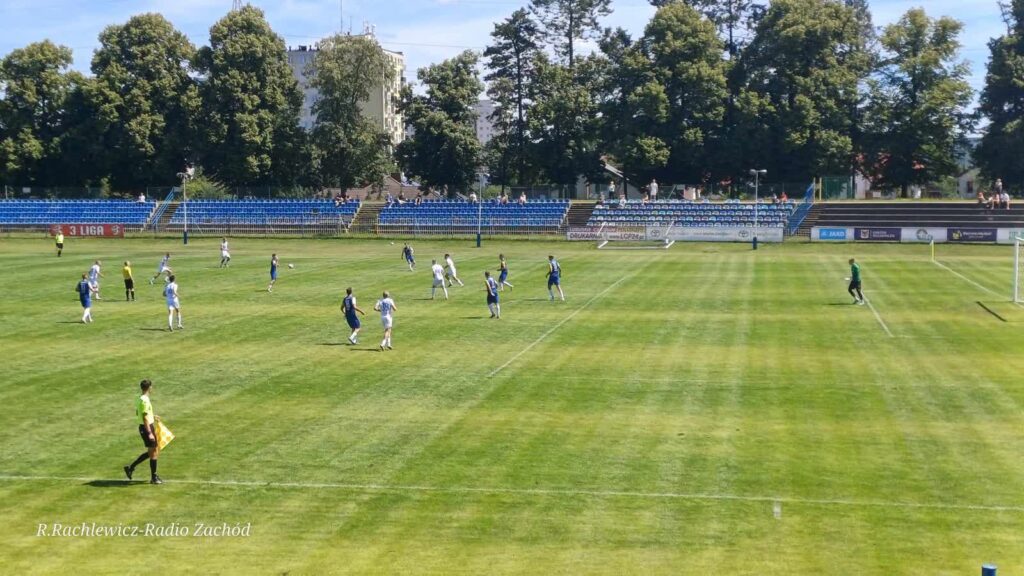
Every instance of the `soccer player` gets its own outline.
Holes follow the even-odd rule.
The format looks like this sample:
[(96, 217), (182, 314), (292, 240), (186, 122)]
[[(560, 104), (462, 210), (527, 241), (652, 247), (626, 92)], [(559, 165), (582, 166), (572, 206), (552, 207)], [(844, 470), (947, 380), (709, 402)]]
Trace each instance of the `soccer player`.
[(414, 250), (408, 243), (405, 243), (402, 253), (403, 257), (406, 261), (409, 267), (410, 271), (414, 271), (415, 267)]
[(231, 259), (228, 243), (226, 237), (222, 237), (222, 241), (220, 246), (221, 254), (221, 259), (219, 267), (223, 268), (228, 266)]
[(270, 271), (270, 276), (271, 280), (268, 288), (268, 292), (272, 292), (272, 290), (277, 278), (277, 273), (279, 262), (275, 252), (272, 256)]
[(356, 298), (351, 287), (346, 289), (346, 295), (342, 302), (341, 309), (344, 313), (347, 323), (352, 331), (347, 340), (353, 345), (358, 343), (357, 336), (361, 328), (361, 324), (357, 314), (365, 314), (359, 307), (358, 309)]
[(464, 286), (464, 283), (458, 278), (455, 265), (450, 255), (446, 253), (444, 256), (444, 259), (446, 263), (449, 277), (449, 286), (452, 286), (452, 280), (459, 283), (460, 286)]
[(505, 285), (509, 286), (511, 288), (515, 288), (512, 284), (507, 281), (508, 273), (508, 269), (506, 260), (503, 254), (499, 254), (499, 266), (500, 270), (498, 282), (499, 284), (499, 289), (503, 291)]
[(183, 329), (182, 319), (178, 291), (178, 286), (176, 282), (176, 278), (173, 274), (168, 277), (169, 282), (164, 289), (164, 293), (168, 309), (168, 319), (169, 331), (173, 331), (174, 327), (173, 321), (176, 312), (177, 314), (177, 328)]
[(856, 262), (854, 258), (850, 258), (849, 262), (851, 270), (851, 276), (848, 291), (851, 296), (853, 296), (854, 300), (853, 304), (863, 305), (865, 302), (862, 290), (860, 267)]
[(153, 411), (150, 395), (152, 388), (151, 380), (145, 379), (139, 383), (142, 393), (136, 401), (136, 415), (139, 433), (147, 450), (139, 456), (132, 464), (124, 466), (123, 470), (130, 481), (137, 466), (147, 459), (150, 459), (151, 484), (162, 484), (163, 482), (157, 474), (157, 465), (160, 448), (156, 438), (155, 423), (159, 418)]
[(487, 305), (491, 313), (490, 318), (496, 318), (500, 319), (500, 307), (498, 291), (499, 286), (488, 270), (484, 272), (485, 280), (485, 289), (487, 293)]
[(84, 311), (83, 312), (82, 323), (91, 323), (93, 320), (91, 314), (91, 296), (93, 291), (91, 285), (87, 279), (87, 274), (83, 273), (81, 281), (76, 285), (75, 290), (79, 295), (80, 301)]
[(549, 269), (547, 273), (548, 283), (548, 288), (550, 300), (554, 301), (554, 294), (552, 290), (553, 286), (557, 288), (560, 297), (562, 301), (565, 301), (564, 293), (560, 285), (560, 279), (561, 269), (559, 264), (553, 255), (549, 255)]
[(99, 293), (100, 289), (99, 279), (104, 277), (101, 271), (101, 260), (95, 260), (89, 271), (89, 281), (92, 287), (93, 292), (97, 300), (102, 300)]
[(156, 273), (149, 281), (150, 285), (154, 284), (155, 279), (159, 277), (160, 275), (165, 274), (169, 277), (173, 272), (168, 263), (171, 256), (169, 252), (164, 255), (159, 265)]
[(64, 245), (64, 236), (60, 227), (58, 227), (56, 236), (55, 237), (55, 241), (57, 252), (57, 257), (61, 257), (62, 252)]
[(437, 287), (441, 287), (444, 293), (445, 299), (448, 300), (448, 294), (444, 279), (445, 272), (441, 265), (439, 265), (435, 258), (432, 262), (431, 268), (433, 279), (431, 294), (431, 299), (434, 299), (436, 290)]
[(381, 299), (374, 305), (374, 310), (380, 312), (382, 324), (384, 329), (384, 337), (380, 345), (380, 350), (392, 350), (391, 339), (393, 323), (393, 313), (398, 310), (394, 302), (390, 297), (388, 291), (384, 291)]
[(135, 301), (134, 280), (131, 265), (129, 261), (125, 261), (122, 270), (125, 288), (126, 301)]

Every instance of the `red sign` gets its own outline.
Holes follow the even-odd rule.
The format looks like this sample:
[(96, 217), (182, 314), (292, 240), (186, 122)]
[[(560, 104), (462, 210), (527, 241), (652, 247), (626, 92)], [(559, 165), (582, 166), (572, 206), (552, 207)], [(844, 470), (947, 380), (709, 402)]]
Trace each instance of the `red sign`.
[(61, 225), (51, 225), (51, 235), (56, 235), (57, 231), (62, 231), (66, 236), (75, 237), (124, 237), (124, 226), (120, 224), (61, 224)]

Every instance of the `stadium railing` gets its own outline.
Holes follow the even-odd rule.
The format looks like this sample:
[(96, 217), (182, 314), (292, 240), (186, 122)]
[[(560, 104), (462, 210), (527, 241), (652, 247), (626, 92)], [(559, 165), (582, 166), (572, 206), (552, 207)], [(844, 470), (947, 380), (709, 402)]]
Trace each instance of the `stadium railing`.
[(795, 209), (789, 220), (787, 228), (787, 234), (792, 235), (796, 233), (800, 226), (806, 218), (814, 203), (815, 189), (814, 182), (808, 186), (803, 200)]
[(211, 235), (270, 235), (337, 236), (346, 232), (360, 206), (359, 201), (336, 204), (331, 200), (316, 199), (298, 200), (201, 200), (178, 204), (163, 232), (175, 232), (183, 230), (187, 221), (189, 233), (196, 236)]
[(550, 200), (532, 201), (522, 205), (515, 202), (504, 204), (494, 201), (475, 202), (436, 200), (420, 203), (392, 204), (384, 207), (378, 215), (375, 232), (379, 235), (392, 236), (402, 235), (415, 236), (472, 236), (479, 232), (484, 236), (510, 236), (555, 235), (561, 232), (571, 203), (565, 200)]
[(588, 219), (588, 226), (616, 225), (626, 227), (652, 226), (705, 227), (737, 228), (754, 226), (756, 220), (758, 227), (785, 228), (796, 207), (792, 202), (772, 203), (763, 201), (757, 205), (737, 201), (728, 201), (719, 203), (670, 200), (659, 200), (650, 202), (628, 201), (621, 208), (617, 203), (598, 207)]
[(121, 224), (126, 232), (138, 232), (143, 228), (151, 216), (156, 206), (154, 202), (140, 202), (125, 200), (1, 200), (0, 205), (0, 228), (12, 231), (48, 230), (52, 224)]

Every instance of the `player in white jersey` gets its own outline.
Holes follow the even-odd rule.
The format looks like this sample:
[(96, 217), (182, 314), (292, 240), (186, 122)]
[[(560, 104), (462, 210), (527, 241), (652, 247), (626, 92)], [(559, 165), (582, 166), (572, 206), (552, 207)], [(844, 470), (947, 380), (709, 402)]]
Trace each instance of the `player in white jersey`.
[(444, 257), (447, 266), (447, 270), (449, 277), (449, 286), (452, 286), (452, 280), (457, 281), (460, 286), (464, 286), (464, 283), (458, 278), (455, 265), (450, 255), (446, 253)]
[(177, 328), (183, 329), (182, 319), (178, 291), (178, 287), (175, 276), (173, 274), (168, 277), (168, 282), (164, 289), (164, 294), (166, 299), (168, 310), (168, 320), (169, 330), (173, 332), (174, 326), (173, 320), (176, 312), (177, 314)]
[(173, 272), (169, 265), (169, 260), (171, 256), (169, 252), (164, 255), (158, 266), (156, 274), (151, 278), (149, 282), (151, 285), (154, 284), (155, 279), (159, 277), (162, 274), (167, 274), (168, 277), (173, 274)]
[(398, 310), (394, 302), (390, 297), (388, 291), (384, 291), (382, 297), (374, 306), (374, 310), (380, 312), (382, 324), (384, 329), (384, 337), (380, 345), (380, 350), (392, 350), (391, 340), (393, 321), (393, 313)]
[(89, 283), (96, 300), (103, 300), (100, 296), (100, 286), (99, 279), (104, 277), (101, 271), (101, 260), (95, 260), (89, 271)]
[(432, 260), (432, 264), (431, 268), (433, 279), (431, 293), (431, 299), (434, 299), (436, 288), (441, 287), (444, 293), (445, 299), (448, 300), (448, 294), (444, 279), (444, 270), (441, 265), (438, 264), (436, 260)]
[(220, 247), (221, 255), (221, 259), (219, 267), (223, 268), (228, 266), (231, 259), (227, 238), (223, 237)]

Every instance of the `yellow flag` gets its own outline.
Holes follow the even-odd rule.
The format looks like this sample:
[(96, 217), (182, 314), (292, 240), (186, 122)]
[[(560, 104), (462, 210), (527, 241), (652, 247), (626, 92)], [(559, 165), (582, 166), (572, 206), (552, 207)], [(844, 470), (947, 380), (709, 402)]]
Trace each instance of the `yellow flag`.
[(175, 437), (169, 428), (164, 425), (161, 421), (157, 421), (155, 428), (157, 442), (160, 449), (164, 449)]

